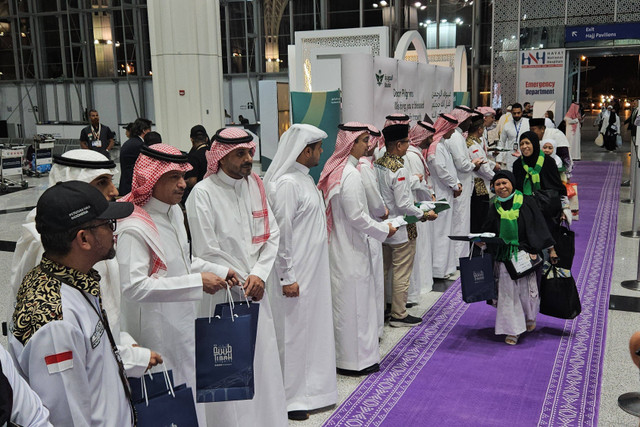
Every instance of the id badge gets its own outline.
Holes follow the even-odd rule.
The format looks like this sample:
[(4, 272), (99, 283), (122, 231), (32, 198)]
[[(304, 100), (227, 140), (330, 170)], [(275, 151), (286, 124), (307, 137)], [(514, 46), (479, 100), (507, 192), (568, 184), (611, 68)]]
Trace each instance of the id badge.
[(96, 148), (100, 148), (102, 147), (102, 143), (101, 140), (96, 140), (92, 141), (92, 146)]

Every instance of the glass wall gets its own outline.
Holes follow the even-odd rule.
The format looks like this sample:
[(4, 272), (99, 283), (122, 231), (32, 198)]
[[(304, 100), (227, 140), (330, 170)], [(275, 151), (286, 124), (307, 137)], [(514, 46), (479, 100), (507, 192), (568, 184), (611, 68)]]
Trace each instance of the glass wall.
[(85, 78), (108, 78), (133, 76), (148, 76), (152, 74), (150, 56), (148, 22), (145, 0), (0, 0), (0, 80), (64, 79)]

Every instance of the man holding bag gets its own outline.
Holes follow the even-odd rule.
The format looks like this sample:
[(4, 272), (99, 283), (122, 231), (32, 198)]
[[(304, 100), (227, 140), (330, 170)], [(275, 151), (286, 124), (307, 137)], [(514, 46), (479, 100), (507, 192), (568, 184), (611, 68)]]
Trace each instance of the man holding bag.
[[(251, 297), (253, 301), (260, 301), (253, 367), (255, 396), (250, 400), (226, 401), (207, 404), (210, 425), (227, 427), (260, 425), (277, 427), (287, 425), (287, 415), (284, 389), (272, 314), (268, 296), (265, 292), (265, 283), (272, 269), (279, 248), (279, 228), (269, 205), (262, 180), (252, 170), (253, 155), (255, 151), (255, 142), (247, 132), (238, 128), (224, 128), (215, 133), (211, 148), (207, 152), (208, 169), (203, 180), (194, 186), (186, 202), (187, 215), (191, 232), (193, 253), (209, 261), (228, 265), (236, 271), (240, 280), (244, 282), (243, 288), (231, 289), (234, 301), (244, 301), (246, 297)], [(214, 296), (213, 304), (225, 302), (225, 295)]]
[[(176, 148), (165, 144), (156, 144), (150, 147), (144, 146), (134, 168), (132, 191), (119, 201), (132, 202), (135, 206), (134, 213), (130, 217), (118, 224), (118, 235), (117, 258), (120, 265), (120, 276), (123, 293), (123, 317), (129, 331), (140, 344), (158, 350), (162, 355), (167, 368), (173, 369), (175, 384), (185, 383), (195, 391), (195, 335), (194, 322), (197, 316), (198, 303), (202, 298), (202, 291), (212, 294), (237, 281), (234, 270), (191, 256), (182, 211), (178, 205), (181, 200), (186, 187), (184, 175), (191, 168), (186, 155)], [(199, 406), (198, 417), (200, 425), (207, 425), (203, 409)]]

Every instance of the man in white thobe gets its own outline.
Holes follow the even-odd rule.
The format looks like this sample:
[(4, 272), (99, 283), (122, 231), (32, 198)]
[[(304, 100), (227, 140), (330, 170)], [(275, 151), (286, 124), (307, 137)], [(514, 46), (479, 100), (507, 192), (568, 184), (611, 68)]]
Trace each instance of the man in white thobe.
[[(136, 208), (130, 217), (118, 224), (117, 259), (120, 265), (120, 277), (124, 299), (123, 304), (123, 322), (131, 334), (143, 345), (156, 349), (162, 353), (166, 367), (173, 370), (175, 384), (185, 383), (193, 389), (195, 399), (196, 383), (195, 360), (195, 320), (198, 316), (198, 304), (203, 297), (203, 291), (212, 294), (236, 281), (234, 270), (191, 256), (182, 211), (178, 204), (181, 200), (186, 187), (184, 173), (192, 168), (186, 156), (176, 148), (165, 144), (155, 144), (151, 146), (143, 146), (133, 171), (132, 191), (119, 200), (133, 202)], [(202, 405), (196, 405), (199, 422), (202, 426), (207, 424)]]
[(278, 150), (265, 175), (264, 182), (268, 198), (280, 230), (280, 243), (269, 285), (270, 298), (280, 353), (289, 418), (293, 420), (303, 420), (309, 417), (308, 411), (337, 403), (337, 390), (331, 292), (325, 207), (322, 196), (308, 170), (318, 165), (322, 151), (322, 141), (328, 134), (314, 126), (306, 124), (293, 124), (282, 136), (278, 145)]
[(515, 160), (520, 156), (519, 147), (519, 136), (528, 131), (529, 131), (529, 119), (523, 117), (523, 112), (521, 104), (515, 102), (512, 106), (510, 119), (506, 121), (500, 135), (499, 148), (505, 150), (498, 155), (497, 159), (501, 164), (501, 168), (512, 171)]
[[(98, 262), (94, 267), (101, 276), (100, 284), (102, 303), (109, 318), (110, 326), (128, 377), (140, 377), (148, 367), (156, 365), (162, 359), (158, 354), (138, 344), (128, 333), (121, 329), (121, 312), (120, 308), (121, 292), (118, 263), (116, 259), (109, 259)], [(97, 151), (81, 149), (75, 149), (53, 157), (52, 168), (49, 174), (49, 187), (58, 183), (76, 180), (88, 183), (101, 191), (105, 198), (111, 202), (119, 195), (112, 181), (117, 169), (115, 163)], [(42, 246), (40, 235), (36, 229), (35, 222), (35, 208), (27, 215), (26, 223), (22, 225), (22, 233), (17, 243), (12, 262), (11, 293), (10, 300), (14, 302), (17, 290), (24, 276), (40, 262), (44, 250)]]
[(379, 360), (377, 313), (378, 303), (373, 282), (374, 270), (367, 234), (381, 242), (397, 231), (392, 225), (375, 221), (367, 213), (367, 201), (360, 174), (357, 169), (358, 159), (366, 153), (370, 132), (376, 132), (370, 126), (356, 122), (350, 122), (339, 126), (335, 151), (325, 165), (317, 187), (322, 190), (327, 207), (327, 225), (329, 236), (329, 250), (336, 349), (336, 362), (338, 373), (346, 375), (366, 375), (379, 370)]
[[(388, 210), (385, 205), (379, 190), (376, 174), (373, 167), (374, 155), (375, 150), (378, 146), (379, 139), (384, 144), (381, 132), (371, 126), (370, 136), (367, 154), (361, 157), (358, 162), (357, 169), (360, 173), (366, 196), (368, 213), (370, 217), (379, 222), (388, 218)], [(367, 238), (372, 259), (371, 263), (373, 270), (376, 299), (378, 307), (377, 311), (378, 327), (378, 335), (381, 339), (384, 333), (385, 315), (385, 285), (383, 263), (382, 244), (377, 240), (367, 235)]]
[[(207, 404), (207, 417), (209, 425), (222, 427), (261, 425), (278, 427), (287, 425), (287, 413), (283, 380), (273, 319), (268, 295), (265, 291), (265, 283), (271, 272), (279, 247), (279, 229), (267, 199), (262, 180), (251, 170), (255, 145), (253, 137), (240, 128), (224, 128), (215, 134), (211, 148), (207, 152), (207, 172), (204, 179), (194, 186), (187, 200), (186, 207), (192, 238), (192, 245), (194, 254), (207, 260), (229, 266), (234, 269), (244, 286), (231, 289), (235, 301), (244, 300), (246, 296), (260, 302), (255, 350), (254, 367), (255, 394), (252, 400), (221, 402)], [(213, 303), (225, 302), (225, 295), (213, 297)]]
[[(424, 153), (431, 142), (435, 131), (431, 124), (419, 120), (409, 131), (410, 145), (405, 156), (405, 166), (412, 176), (420, 175), (424, 178), (418, 181), (419, 185), (411, 190), (416, 201), (428, 201), (436, 199)], [(416, 253), (410, 282), (407, 308), (417, 305), (420, 301), (420, 294), (424, 291), (430, 291), (433, 285), (432, 258), (431, 244), (434, 222), (417, 222), (418, 235), (416, 243)]]
[[(456, 173), (456, 169), (450, 152), (442, 142), (453, 134), (458, 124), (458, 120), (449, 115), (441, 114), (433, 125), (436, 131), (433, 137), (433, 141), (429, 147), (427, 155), (427, 162), (431, 173), (436, 199), (446, 199), (449, 206), (453, 206), (453, 200), (462, 193), (462, 187)], [(452, 234), (452, 209), (447, 209), (439, 213), (439, 219), (434, 225), (434, 230), (432, 242), (433, 272), (433, 278), (448, 279), (456, 270), (456, 261), (454, 257), (454, 247), (448, 236)]]
[[(458, 126), (450, 138), (444, 141), (447, 148), (450, 152), (455, 166), (458, 179), (462, 185), (462, 191), (461, 195), (453, 200), (452, 213), (452, 235), (468, 235), (470, 231), (471, 199), (473, 191), (473, 172), (479, 168), (484, 160), (477, 158), (471, 159), (467, 150), (466, 137), (466, 133), (470, 124), (473, 111), (467, 107), (463, 106), (459, 106), (454, 108), (450, 115), (458, 120)], [(453, 241), (454, 255), (457, 264), (460, 257), (467, 256), (469, 247), (468, 242), (458, 241)]]

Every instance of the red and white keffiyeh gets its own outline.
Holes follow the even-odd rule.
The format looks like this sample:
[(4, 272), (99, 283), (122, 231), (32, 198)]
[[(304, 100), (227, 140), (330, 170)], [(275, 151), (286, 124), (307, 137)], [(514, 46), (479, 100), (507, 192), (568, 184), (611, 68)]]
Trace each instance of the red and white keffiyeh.
[(490, 107), (486, 106), (484, 107), (478, 107), (478, 111), (484, 116), (494, 115), (494, 117), (496, 113), (494, 109)]
[(452, 116), (448, 114), (440, 114), (433, 127), (434, 127), (436, 131), (433, 137), (433, 141), (430, 145), (427, 151), (426, 159), (429, 160), (433, 156), (435, 156), (436, 148), (438, 144), (445, 134), (457, 127), (458, 123), (457, 119)]
[[(410, 124), (410, 119), (407, 115), (400, 113), (394, 113), (385, 117), (385, 122), (383, 128), (395, 124)], [(381, 149), (385, 146), (385, 141), (384, 137), (381, 132), (380, 135), (376, 136), (372, 135), (369, 141), (369, 150), (370, 150), (377, 145), (378, 148)]]
[[(580, 119), (581, 117), (580, 111), (579, 104), (575, 103), (572, 103), (567, 112), (565, 116), (565, 118), (574, 119)], [(572, 128), (572, 129), (575, 133), (578, 124), (577, 122), (571, 124)]]
[[(250, 150), (251, 157), (255, 152), (256, 145), (253, 139), (247, 140), (252, 137), (242, 128), (224, 128), (217, 131), (213, 138), (213, 142), (210, 149), (206, 152), (207, 164), (207, 171), (204, 177), (205, 179), (211, 175), (218, 173), (220, 160), (233, 151), (237, 149), (245, 148)], [(262, 180), (256, 173), (252, 172), (248, 180), (251, 203), (252, 215), (254, 223), (254, 234), (252, 237), (252, 244), (261, 244), (267, 241), (270, 236), (270, 231), (268, 211), (268, 205), (266, 193)], [(226, 142), (220, 142), (223, 138)], [(233, 142), (236, 139), (237, 143)]]
[(327, 161), (322, 172), (317, 186), (323, 193), (326, 205), (327, 223), (328, 234), (331, 232), (333, 221), (332, 215), (331, 200), (335, 195), (339, 194), (342, 175), (353, 145), (359, 136), (366, 132), (371, 133), (378, 133), (377, 129), (372, 126), (358, 122), (348, 122), (343, 126), (358, 128), (367, 128), (368, 130), (351, 131), (347, 130), (339, 129), (334, 152)]
[[(193, 167), (188, 163), (180, 163), (156, 159), (148, 156), (141, 152), (135, 164), (131, 192), (117, 201), (132, 202), (134, 206), (134, 212), (128, 217), (118, 221), (118, 234), (130, 229), (139, 234), (145, 241), (151, 250), (152, 264), (149, 276), (166, 274), (166, 257), (160, 244), (160, 238), (158, 230), (151, 217), (142, 207), (152, 198), (153, 190), (157, 182), (164, 174), (174, 171), (188, 172)], [(170, 155), (183, 155), (180, 150), (172, 146), (160, 143), (152, 146), (151, 150)]]
[(419, 146), (425, 139), (435, 134), (435, 130), (431, 124), (422, 121), (418, 121), (409, 131), (410, 146), (417, 148), (416, 154), (418, 154), (423, 164), (426, 174), (430, 175), (429, 169), (427, 165), (425, 155), (427, 154), (428, 148), (421, 151), (420, 153)]

